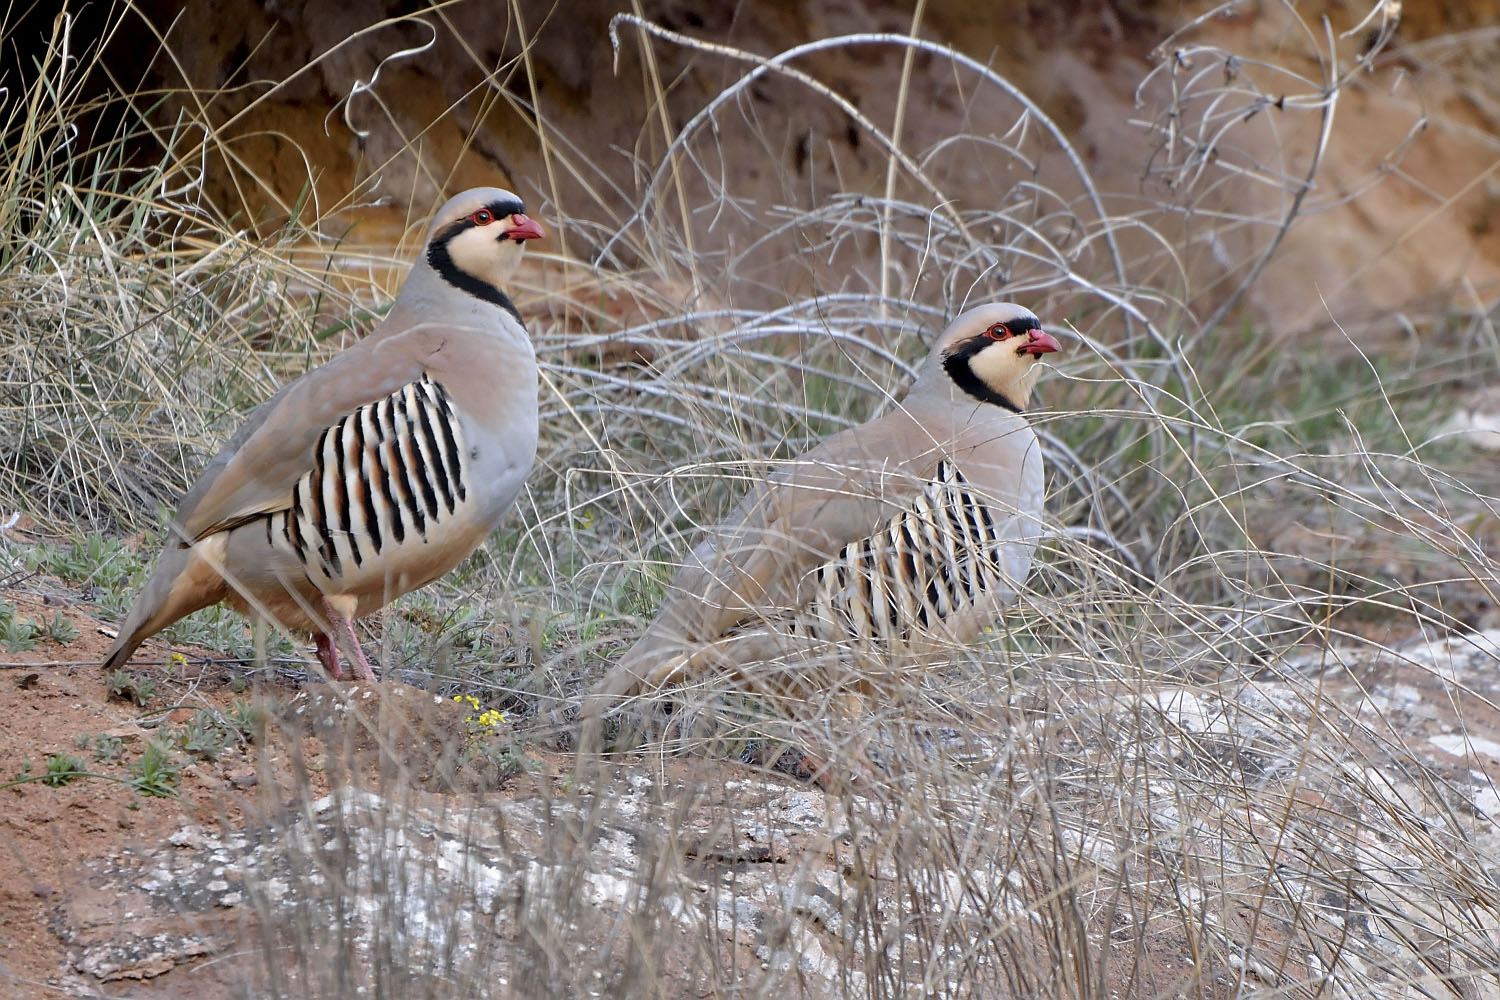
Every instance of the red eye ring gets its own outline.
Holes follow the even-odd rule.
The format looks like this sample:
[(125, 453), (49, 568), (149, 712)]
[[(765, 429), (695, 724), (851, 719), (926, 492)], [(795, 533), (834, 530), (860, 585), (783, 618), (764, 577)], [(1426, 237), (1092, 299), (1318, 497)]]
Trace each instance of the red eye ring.
[(984, 331), (984, 336), (997, 341), (1005, 339), (1014, 335), (1004, 323), (997, 323)]
[(492, 212), (487, 209), (480, 209), (473, 213), (468, 217), (476, 226), (486, 226), (493, 222), (495, 218)]

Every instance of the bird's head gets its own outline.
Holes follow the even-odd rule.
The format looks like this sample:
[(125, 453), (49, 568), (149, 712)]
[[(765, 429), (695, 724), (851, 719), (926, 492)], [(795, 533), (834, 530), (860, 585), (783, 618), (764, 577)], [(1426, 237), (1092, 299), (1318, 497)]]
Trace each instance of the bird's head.
[(542, 237), (544, 232), (540, 224), (526, 215), (522, 201), (511, 192), (496, 188), (476, 188), (464, 192), (449, 200), (435, 215), (428, 237), (427, 260), (437, 272), (451, 283), (486, 298), (491, 298), (474, 284), (479, 283), (500, 293), (519, 264), (525, 241)]
[(1018, 411), (1028, 405), (1032, 389), (1040, 373), (1037, 363), (1042, 355), (1060, 350), (1058, 341), (1042, 329), (1039, 319), (1029, 310), (1013, 303), (992, 303), (969, 310), (957, 317), (939, 337), (933, 351), (951, 381), (974, 398)]

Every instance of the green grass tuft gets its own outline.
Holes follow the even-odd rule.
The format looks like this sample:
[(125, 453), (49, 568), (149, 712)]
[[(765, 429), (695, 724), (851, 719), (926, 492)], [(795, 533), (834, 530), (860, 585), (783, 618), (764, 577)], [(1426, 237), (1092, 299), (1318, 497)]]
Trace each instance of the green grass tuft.
[(158, 691), (156, 683), (146, 676), (120, 669), (111, 672), (105, 681), (109, 698), (129, 701), (141, 708), (145, 708), (156, 698)]
[(0, 642), (8, 652), (14, 653), (34, 649), (36, 644), (35, 640), (38, 633), (35, 624), (18, 619), (16, 615), (16, 607), (0, 599)]
[(86, 766), (82, 760), (68, 753), (61, 753), (47, 757), (45, 777), (41, 780), (49, 787), (61, 787), (80, 777), (88, 776)]
[(166, 743), (159, 739), (148, 740), (142, 755), (129, 768), (131, 786), (141, 795), (149, 797), (175, 797), (182, 768), (181, 762), (172, 752)]

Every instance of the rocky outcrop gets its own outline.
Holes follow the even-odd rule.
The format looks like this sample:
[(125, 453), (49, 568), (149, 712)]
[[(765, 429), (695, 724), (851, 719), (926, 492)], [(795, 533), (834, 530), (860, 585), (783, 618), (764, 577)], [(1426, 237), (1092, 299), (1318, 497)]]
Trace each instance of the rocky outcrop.
[[(1496, 894), (1487, 868), (1497, 849), (1500, 631), (1392, 647), (1334, 646), (1199, 685), (1178, 678), (1078, 681), (1040, 660), (1003, 714), (1013, 726), (941, 727), (896, 753), (878, 799), (837, 797), (725, 762), (672, 756), (627, 760), (592, 773), (564, 756), (533, 759), (538, 772), (486, 797), (428, 792), (369, 767), (321, 799), (293, 799), (218, 835), (190, 825), (164, 843), (89, 863), (85, 890), (65, 887), (56, 925), (73, 950), (71, 984), (81, 989), (122, 978), (161, 980), (146, 995), (225, 996), (237, 979), (275, 996), (350, 996), (366, 990), (418, 996), (685, 996), (736, 990), (748, 996), (846, 996), (946, 983), (957, 996), (1041, 995), (1056, 976), (1096, 976), (1100, 995), (1223, 995), (1336, 988), (1347, 996), (1494, 995)], [(372, 702), (357, 688), (315, 728), (329, 758), (345, 728), (366, 747), (375, 731), (357, 718)], [(381, 692), (414, 705), (433, 698), (412, 688)]]

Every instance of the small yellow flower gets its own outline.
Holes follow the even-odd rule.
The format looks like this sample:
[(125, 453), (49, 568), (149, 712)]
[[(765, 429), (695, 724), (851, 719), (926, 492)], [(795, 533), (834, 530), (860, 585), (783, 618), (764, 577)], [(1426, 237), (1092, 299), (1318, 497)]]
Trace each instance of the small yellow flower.
[(169, 659), (170, 663), (175, 666), (185, 666), (187, 663), (187, 659), (185, 655), (179, 652), (174, 652), (170, 654)]
[(464, 724), (471, 739), (478, 739), (481, 734), (492, 730), (505, 722), (505, 715), (497, 709), (486, 709), (481, 712), (479, 699), (473, 695), (454, 695), (452, 700), (457, 703), (467, 704), (471, 711)]

